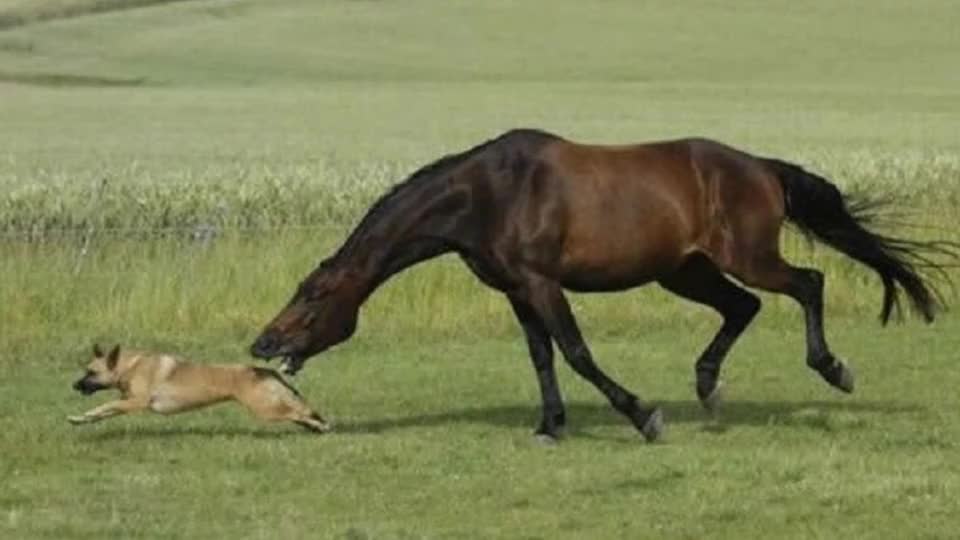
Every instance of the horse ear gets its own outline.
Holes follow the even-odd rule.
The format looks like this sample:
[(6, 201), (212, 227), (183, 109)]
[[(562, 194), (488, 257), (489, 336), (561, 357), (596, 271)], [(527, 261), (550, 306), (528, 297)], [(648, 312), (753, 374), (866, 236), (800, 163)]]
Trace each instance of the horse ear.
[(101, 358), (105, 355), (104, 354), (102, 349), (98, 343), (94, 343), (93, 346), (93, 354), (95, 358)]
[(107, 368), (113, 370), (116, 366), (119, 358), (120, 346), (116, 344), (110, 351), (107, 357)]

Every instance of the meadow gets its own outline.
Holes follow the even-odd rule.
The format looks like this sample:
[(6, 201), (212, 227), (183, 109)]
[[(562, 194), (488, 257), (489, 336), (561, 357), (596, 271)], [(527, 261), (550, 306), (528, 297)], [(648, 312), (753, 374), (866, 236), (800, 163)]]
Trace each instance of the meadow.
[[(866, 269), (786, 231), (788, 258), (827, 273), (827, 334), (858, 375), (857, 394), (841, 397), (803, 365), (803, 316), (791, 300), (763, 294), (765, 308), (726, 361), (727, 403), (712, 419), (702, 412), (692, 390), (692, 363), (720, 324), (715, 315), (652, 287), (617, 295), (571, 295), (571, 301), (600, 365), (644, 397), (664, 405), (668, 430), (665, 442), (647, 446), (598, 393), (557, 362), (571, 422), (567, 438), (554, 448), (537, 445), (531, 436), (540, 400), (521, 334), (503, 297), (484, 288), (451, 256), (419, 266), (391, 281), (366, 304), (354, 340), (309, 362), (294, 382), (337, 426), (333, 435), (318, 437), (280, 426), (260, 426), (229, 406), (178, 418), (132, 417), (75, 429), (64, 418), (106, 398), (83, 398), (69, 389), (94, 340), (179, 352), (202, 361), (251, 361), (245, 349), (303, 276), (339, 242), (381, 192), (423, 164), (519, 126), (540, 127), (577, 140), (616, 143), (699, 135), (799, 163), (831, 178), (846, 191), (882, 194), (897, 203), (883, 230), (912, 237), (960, 240), (955, 224), (960, 201), (960, 73), (960, 48), (950, 1), (874, 2), (870, 8), (827, 2), (603, 2), (281, 1), (0, 0), (0, 374), (0, 536), (7, 538), (705, 538), (952, 538), (958, 512), (960, 421), (956, 359), (960, 321), (954, 309), (928, 327), (913, 317), (884, 329), (878, 323), (881, 285)], [(944, 284), (945, 299), (957, 305), (957, 294)]]

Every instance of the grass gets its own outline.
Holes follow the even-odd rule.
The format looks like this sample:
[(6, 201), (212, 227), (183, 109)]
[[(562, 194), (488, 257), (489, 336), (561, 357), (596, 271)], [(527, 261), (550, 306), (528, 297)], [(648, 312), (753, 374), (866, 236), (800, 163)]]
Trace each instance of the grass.
[(691, 364), (719, 324), (714, 315), (652, 288), (620, 295), (574, 295), (570, 299), (601, 364), (626, 385), (665, 407), (669, 432), (665, 444), (648, 446), (583, 382), (559, 368), (573, 423), (564, 444), (546, 449), (530, 441), (539, 398), (525, 348), (504, 299), (476, 283), (453, 257), (405, 272), (378, 292), (362, 311), (359, 332), (350, 343), (312, 361), (296, 383), (339, 427), (328, 438), (254, 424), (236, 408), (223, 407), (175, 419), (136, 417), (75, 430), (63, 418), (106, 398), (82, 399), (68, 390), (92, 339), (185, 353), (202, 361), (246, 361), (245, 348), (303, 275), (331, 250), (381, 191), (424, 163), (517, 126), (543, 127), (582, 141), (625, 142), (699, 134), (808, 165), (851, 191), (891, 194), (918, 229), (892, 227), (897, 234), (958, 240), (952, 218), (960, 201), (956, 35), (948, 2), (875, 2), (870, 10), (832, 3), (691, 2), (513, 3), (246, 1), (195, 0), (134, 9), (100, 9), (117, 1), (0, 2), (0, 136), (0, 368), (9, 382), (0, 396), (0, 535), (12, 538), (156, 537), (487, 538), (547, 537), (718, 538), (952, 537), (959, 475), (952, 456), (960, 439), (955, 356), (960, 319), (949, 312), (932, 327), (915, 322), (879, 329), (880, 284), (861, 267), (787, 234), (789, 258), (827, 271), (827, 330), (837, 354), (850, 360), (859, 378), (856, 396), (838, 396), (802, 365), (802, 316), (790, 300), (764, 295), (765, 309), (728, 359), (729, 402), (716, 419), (707, 419), (693, 399)]
[[(318, 438), (289, 428), (256, 426), (236, 408), (225, 407), (176, 419), (124, 418), (80, 430), (67, 426), (62, 417), (102, 400), (69, 396), (67, 386), (76, 372), (60, 358), (34, 358), (50, 367), (16, 375), (18, 385), (31, 390), (4, 394), (3, 440), (6, 451), (3, 525), (16, 537), (150, 536), (267, 538), (280, 535), (332, 538), (654, 537), (693, 538), (892, 536), (919, 538), (949, 538), (956, 507), (958, 423), (955, 372), (955, 322), (936, 330), (902, 326), (885, 333), (859, 324), (832, 324), (837, 350), (851, 353), (861, 381), (861, 394), (847, 399), (832, 392), (802, 365), (800, 326), (783, 329), (763, 323), (744, 339), (727, 368), (730, 400), (717, 420), (707, 420), (692, 397), (689, 363), (708, 330), (679, 325), (651, 330), (632, 340), (593, 340), (602, 364), (632, 387), (663, 404), (671, 424), (666, 443), (648, 446), (581, 381), (560, 370), (572, 422), (568, 438), (558, 447), (544, 448), (531, 441), (537, 391), (520, 340), (389, 344), (364, 340), (317, 360), (298, 382), (302, 390), (338, 424), (335, 434)], [(197, 343), (185, 347), (191, 353), (217, 359), (217, 348)], [(924, 347), (922, 366), (915, 353), (919, 343), (938, 344)]]

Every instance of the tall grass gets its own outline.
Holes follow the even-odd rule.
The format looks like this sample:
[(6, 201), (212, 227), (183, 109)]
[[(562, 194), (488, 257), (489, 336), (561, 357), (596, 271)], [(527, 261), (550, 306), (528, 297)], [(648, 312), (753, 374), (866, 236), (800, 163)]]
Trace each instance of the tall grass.
[[(353, 173), (323, 163), (311, 168), (270, 169), (224, 168), (214, 178), (138, 179), (114, 184), (109, 179), (87, 185), (51, 182), (11, 191), (3, 203), (3, 239), (0, 245), (1, 304), (0, 325), (14, 330), (3, 334), (1, 348), (25, 351), (44, 339), (83, 344), (96, 336), (165, 345), (195, 341), (225, 344), (225, 353), (242, 356), (245, 344), (288, 297), (297, 281), (340, 243), (369, 204), (407, 167), (384, 165)], [(407, 336), (455, 337), (461, 339), (512, 336), (519, 332), (502, 296), (481, 286), (456, 257), (445, 257), (414, 268), (387, 284), (364, 309), (359, 339), (403, 339)], [(960, 196), (956, 159), (883, 159), (852, 155), (848, 162), (813, 163), (818, 170), (837, 170), (846, 190), (890, 195), (894, 211), (883, 231), (912, 238), (957, 240), (952, 209)], [(572, 302), (590, 336), (638, 335), (665, 325), (717, 326), (716, 316), (704, 308), (680, 301), (653, 286), (640, 291), (611, 295), (574, 295)], [(811, 246), (788, 229), (784, 234), (784, 250), (791, 261), (827, 271), (827, 317), (875, 318), (879, 308), (881, 289), (873, 273), (823, 246)], [(800, 311), (789, 299), (765, 294), (765, 317), (800, 325)]]
[[(278, 162), (240, 163), (166, 171), (144, 170), (135, 164), (113, 169), (45, 174), (42, 180), (14, 179), (0, 193), (0, 235), (38, 238), (91, 229), (123, 235), (148, 234), (165, 230), (189, 232), (201, 229), (262, 229), (310, 226), (345, 228), (353, 224), (379, 195), (423, 163), (376, 162), (358, 163), (320, 159), (291, 166)], [(909, 153), (893, 154), (863, 151), (842, 155), (802, 154), (792, 158), (834, 180), (845, 191), (889, 199), (905, 221), (949, 235), (952, 222), (948, 211), (960, 202), (960, 156), (949, 153)]]

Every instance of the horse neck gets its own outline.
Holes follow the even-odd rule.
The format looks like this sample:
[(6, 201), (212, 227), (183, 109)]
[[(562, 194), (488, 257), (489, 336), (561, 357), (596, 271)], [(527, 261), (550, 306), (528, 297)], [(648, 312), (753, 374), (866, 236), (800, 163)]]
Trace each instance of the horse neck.
[(393, 196), (395, 200), (388, 200), (375, 216), (369, 216), (365, 218), (333, 259), (336, 266), (349, 269), (360, 279), (361, 299), (367, 297), (392, 276), (416, 264), (454, 250), (458, 244), (455, 234), (458, 224), (465, 216), (463, 210), (465, 198), (463, 192), (458, 192), (450, 188), (448, 183), (429, 185), (413, 186)]

